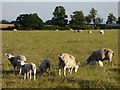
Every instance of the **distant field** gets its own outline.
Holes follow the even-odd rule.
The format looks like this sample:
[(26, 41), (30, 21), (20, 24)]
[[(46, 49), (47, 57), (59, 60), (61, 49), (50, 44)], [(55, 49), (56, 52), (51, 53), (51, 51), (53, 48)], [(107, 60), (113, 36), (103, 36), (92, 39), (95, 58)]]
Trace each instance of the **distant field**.
[[(99, 88), (103, 89), (110, 88), (120, 88), (120, 79), (118, 75), (119, 72), (120, 74), (120, 63), (118, 63), (118, 30), (105, 30), (105, 34), (104, 35), (100, 34), (98, 30), (94, 30), (92, 34), (90, 34), (86, 31), (84, 31), (80, 33), (75, 33), (71, 31), (19, 31), (15, 32), (11, 31), (3, 31), (2, 34), (2, 68), (3, 72), (2, 81), (2, 87), (5, 88)], [(58, 76), (58, 70), (57, 68), (58, 58), (57, 56), (63, 52), (67, 52), (73, 55), (80, 64), (90, 55), (93, 50), (99, 49), (102, 48), (109, 48), (113, 50), (115, 52), (115, 56), (113, 56), (113, 60), (114, 66), (112, 67), (107, 65), (107, 61), (104, 62), (104, 67), (102, 68), (98, 66), (85, 66), (81, 65), (78, 70), (78, 72), (71, 75), (67, 75), (66, 77), (62, 76)], [(37, 68), (37, 79), (36, 81), (24, 80), (22, 75), (14, 75), (12, 71), (10, 71), (14, 69), (10, 63), (7, 59), (4, 54), (5, 52), (10, 53), (17, 55), (21, 54), (26, 56), (28, 62), (32, 62), (36, 64), (37, 67), (38, 67), (40, 63), (43, 58), (48, 56), (50, 58), (51, 62), (51, 74), (49, 75), (46, 74), (42, 75), (39, 74), (39, 69)]]

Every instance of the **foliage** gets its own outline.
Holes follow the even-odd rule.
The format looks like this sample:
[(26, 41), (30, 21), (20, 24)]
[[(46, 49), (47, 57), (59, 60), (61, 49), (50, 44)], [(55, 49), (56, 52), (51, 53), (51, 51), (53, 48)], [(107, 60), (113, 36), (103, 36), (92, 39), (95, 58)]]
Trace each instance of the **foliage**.
[(79, 25), (84, 24), (85, 18), (85, 17), (82, 11), (77, 11), (73, 12), (73, 15), (71, 15), (71, 19), (70, 24), (77, 25)]
[(112, 14), (114, 13), (109, 13), (108, 18), (106, 22), (106, 24), (111, 24), (116, 21), (116, 19), (114, 15)]
[[(101, 18), (101, 17), (97, 15), (97, 10), (96, 10), (93, 8), (91, 8), (90, 13), (88, 16), (89, 16), (90, 19), (91, 18), (92, 23), (93, 21), (94, 26), (97, 24), (99, 24), (103, 22), (103, 18)], [(88, 20), (86, 20), (90, 22), (89, 18)]]
[(118, 24), (120, 24), (120, 18), (119, 16), (118, 21), (115, 22)]
[(66, 12), (63, 6), (57, 6), (54, 11), (53, 13), (54, 17), (52, 19), (52, 24), (55, 25), (63, 26), (67, 25), (68, 20), (65, 18), (69, 17), (66, 15)]
[(38, 17), (37, 13), (32, 13), (34, 14), (22, 14), (18, 16), (15, 23), (15, 27), (18, 29), (22, 29), (23, 31), (23, 29), (27, 30), (28, 28), (28, 30), (37, 29), (35, 30), (43, 29), (44, 25), (42, 20)]
[(6, 20), (1, 20), (0, 23), (5, 24), (9, 24), (10, 22)]
[(91, 16), (89, 15), (85, 17), (85, 22), (86, 24), (90, 24), (91, 22)]

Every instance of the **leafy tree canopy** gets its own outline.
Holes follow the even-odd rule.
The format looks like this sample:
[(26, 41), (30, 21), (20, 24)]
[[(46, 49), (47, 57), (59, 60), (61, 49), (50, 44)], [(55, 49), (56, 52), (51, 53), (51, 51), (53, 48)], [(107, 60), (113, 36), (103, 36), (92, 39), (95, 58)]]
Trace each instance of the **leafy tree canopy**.
[(18, 16), (15, 23), (15, 27), (19, 29), (28, 29), (29, 30), (34, 29), (39, 30), (37, 29), (42, 29), (44, 26), (42, 19), (38, 17), (37, 13), (32, 13), (34, 14), (22, 14)]
[(75, 13), (74, 11), (72, 16), (71, 14), (71, 19), (70, 24), (76, 24), (77, 25), (84, 24), (85, 18), (85, 17), (82, 11), (75, 11)]
[(66, 12), (63, 6), (57, 6), (54, 11), (53, 13), (54, 17), (52, 19), (52, 24), (55, 25), (63, 26), (67, 25), (68, 20), (65, 18), (68, 18), (68, 15), (67, 17)]
[(10, 22), (6, 20), (1, 20), (0, 23), (5, 24), (9, 24)]
[(115, 22), (116, 21), (116, 17), (112, 14), (114, 13), (109, 13), (108, 18), (106, 22), (106, 24), (111, 24)]

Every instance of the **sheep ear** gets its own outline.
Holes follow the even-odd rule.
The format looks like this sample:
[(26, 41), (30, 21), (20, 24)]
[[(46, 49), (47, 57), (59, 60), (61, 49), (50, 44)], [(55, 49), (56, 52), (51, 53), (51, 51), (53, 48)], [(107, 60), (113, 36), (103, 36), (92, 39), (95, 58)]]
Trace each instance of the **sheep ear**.
[(114, 51), (113, 53), (113, 57), (115, 55)]

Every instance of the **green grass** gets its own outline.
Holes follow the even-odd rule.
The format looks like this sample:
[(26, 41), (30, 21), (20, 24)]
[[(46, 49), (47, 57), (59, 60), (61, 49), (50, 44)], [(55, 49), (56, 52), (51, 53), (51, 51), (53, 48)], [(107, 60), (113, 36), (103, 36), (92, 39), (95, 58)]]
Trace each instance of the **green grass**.
[[(2, 77), (2, 87), (5, 88), (99, 88), (103, 89), (108, 88), (119, 88), (120, 86), (120, 78), (118, 77), (118, 73), (120, 73), (120, 65), (118, 62), (118, 30), (106, 30), (104, 35), (99, 34), (99, 31), (95, 30), (92, 34), (88, 34), (88, 32), (84, 31), (80, 33), (75, 33), (71, 31), (57, 31), (59, 32), (53, 31), (20, 31), (16, 32), (10, 31), (2, 31), (2, 68), (3, 72)], [(58, 76), (58, 68), (57, 64), (58, 62), (58, 58), (57, 56), (63, 52), (67, 52), (73, 55), (76, 59), (76, 61), (78, 61), (82, 64), (83, 61), (90, 55), (93, 50), (99, 49), (102, 48), (108, 48), (112, 49), (115, 53), (115, 57), (114, 55), (113, 60), (114, 66), (112, 67), (107, 65), (107, 61), (104, 62), (104, 67), (102, 68), (98, 66), (86, 66), (80, 65), (78, 72), (71, 75), (67, 75), (66, 77), (62, 76)], [(32, 62), (36, 64), (38, 73), (37, 74), (37, 79), (36, 81), (24, 80), (22, 75), (16, 75), (12, 72), (13, 68), (10, 63), (7, 59), (4, 54), (5, 52), (9, 53), (13, 53), (17, 55), (21, 54), (26, 56), (27, 58), (27, 62)], [(50, 75), (44, 74), (45, 75), (41, 75), (40, 76), (38, 67), (41, 61), (44, 57), (49, 57), (51, 61), (51, 73)]]

